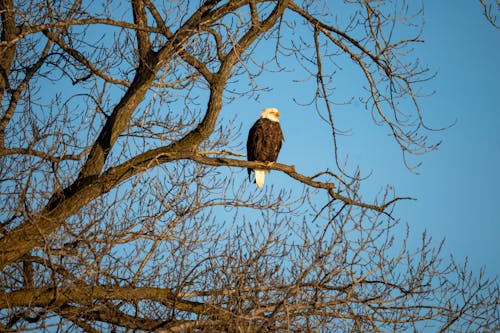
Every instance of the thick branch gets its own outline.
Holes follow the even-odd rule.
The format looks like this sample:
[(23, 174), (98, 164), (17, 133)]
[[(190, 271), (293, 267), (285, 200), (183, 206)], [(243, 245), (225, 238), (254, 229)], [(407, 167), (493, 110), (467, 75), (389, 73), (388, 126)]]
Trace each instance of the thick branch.
[[(88, 158), (79, 175), (79, 179), (96, 176), (101, 172), (107, 157), (112, 147), (119, 136), (127, 127), (132, 114), (143, 99), (151, 84), (155, 78), (156, 73), (171, 59), (172, 55), (182, 49), (185, 42), (196, 30), (196, 28), (204, 13), (209, 10), (215, 4), (203, 6), (195, 12), (160, 50), (156, 53), (149, 51), (146, 58), (141, 58), (140, 64), (133, 81), (131, 85), (121, 100), (114, 109), (93, 146)], [(144, 12), (144, 8), (140, 5), (142, 9), (137, 9)], [(138, 32), (138, 39), (142, 33)], [(146, 47), (142, 43), (142, 47)]]
[(279, 1), (273, 10), (265, 20), (260, 25), (251, 27), (239, 40), (228, 53), (222, 62), (218, 72), (216, 74), (211, 86), (211, 91), (210, 98), (205, 116), (195, 129), (186, 135), (181, 141), (190, 144), (194, 150), (200, 143), (208, 138), (213, 131), (220, 111), (222, 107), (222, 98), (224, 89), (227, 81), (235, 64), (253, 43), (264, 33), (272, 28), (278, 19), (283, 13), (286, 7), (288, 1), (284, 1)]
[(15, 55), (16, 49), (15, 43), (10, 42), (15, 39), (17, 29), (15, 24), (13, 4), (13, 0), (0, 0), (0, 15), (2, 26), (1, 41), (11, 45), (9, 45), (3, 48), (0, 54), (0, 103), (2, 100), (5, 89), (9, 86), (8, 77), (10, 73), (10, 68)]
[(213, 166), (233, 166), (256, 169), (255, 168), (267, 170), (278, 170), (283, 172), (302, 183), (315, 188), (327, 190), (331, 197), (335, 199), (340, 200), (348, 204), (381, 212), (383, 212), (396, 201), (411, 198), (397, 198), (381, 205), (377, 205), (367, 204), (363, 202), (352, 199), (334, 191), (335, 187), (336, 187), (334, 183), (322, 182), (316, 181), (311, 177), (305, 176), (295, 171), (295, 167), (279, 163), (268, 164), (259, 162), (254, 162), (218, 157), (213, 158), (198, 154), (194, 154), (185, 157), (187, 158), (200, 163)]
[[(140, 29), (136, 29), (136, 34), (139, 56), (139, 61), (148, 63), (147, 58), (151, 49), (150, 39), (148, 33)], [(134, 21), (141, 29), (147, 26), (147, 17), (143, 0), (132, 0), (132, 5)]]
[(96, 176), (100, 173), (104, 165), (106, 159), (113, 145), (123, 131), (127, 126), (132, 114), (143, 99), (156, 74), (148, 68), (151, 67), (144, 65), (139, 68), (131, 85), (121, 100), (114, 109), (111, 115), (107, 120), (102, 130), (93, 146), (85, 164), (80, 172), (79, 179)]
[(156, 301), (183, 311), (199, 314), (210, 312), (210, 308), (206, 305), (202, 303), (184, 300), (174, 295), (170, 290), (161, 288), (133, 287), (119, 287), (107, 288), (96, 286), (68, 286), (70, 287), (56, 289), (48, 288), (24, 289), (7, 293), (0, 294), (0, 308), (4, 309), (7, 308), (27, 306), (45, 307), (50, 304), (59, 307), (65, 304), (71, 303), (75, 303), (84, 305), (93, 303), (96, 300), (102, 301), (123, 300), (127, 300), (131, 302), (137, 302), (141, 300), (147, 300)]
[(58, 314), (84, 328), (85, 332), (102, 332), (93, 329), (89, 322), (99, 321), (129, 329), (135, 330), (154, 331), (162, 326), (165, 322), (164, 320), (148, 318), (143, 318), (127, 314), (112, 306), (109, 303), (104, 306), (97, 306), (93, 309), (89, 309), (82, 306), (74, 306), (66, 304), (56, 311)]

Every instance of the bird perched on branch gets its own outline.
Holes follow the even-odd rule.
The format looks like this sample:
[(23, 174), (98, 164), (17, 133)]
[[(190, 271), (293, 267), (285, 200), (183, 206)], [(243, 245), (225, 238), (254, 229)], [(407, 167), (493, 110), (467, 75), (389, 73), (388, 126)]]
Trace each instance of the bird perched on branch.
[[(247, 144), (247, 157), (248, 161), (258, 161), (270, 164), (274, 163), (277, 159), (279, 153), (284, 139), (279, 121), (280, 113), (277, 108), (265, 108), (262, 112), (260, 117), (251, 128), (248, 135)], [(262, 188), (265, 178), (266, 170), (255, 169), (255, 182), (258, 188)], [(249, 180), (251, 181), (251, 175), (252, 169), (248, 169)]]

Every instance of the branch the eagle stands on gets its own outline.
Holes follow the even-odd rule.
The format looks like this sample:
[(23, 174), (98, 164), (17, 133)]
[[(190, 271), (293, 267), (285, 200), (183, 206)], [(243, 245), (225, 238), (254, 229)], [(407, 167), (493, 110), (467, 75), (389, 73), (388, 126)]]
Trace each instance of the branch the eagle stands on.
[(348, 204), (374, 210), (381, 213), (385, 212), (387, 208), (396, 202), (402, 200), (414, 200), (414, 198), (408, 197), (400, 197), (394, 198), (380, 205), (373, 205), (352, 199), (334, 191), (336, 185), (332, 182), (325, 182), (315, 181), (316, 176), (309, 177), (296, 172), (295, 167), (296, 166), (277, 163), (270, 164), (262, 162), (253, 162), (221, 157), (208, 157), (203, 152), (200, 154), (195, 154), (187, 158), (207, 165), (216, 166), (230, 166), (250, 168), (257, 168), (267, 170), (276, 170), (284, 172), (292, 178), (297, 180), (306, 185), (316, 188), (326, 190), (332, 199), (336, 199)]

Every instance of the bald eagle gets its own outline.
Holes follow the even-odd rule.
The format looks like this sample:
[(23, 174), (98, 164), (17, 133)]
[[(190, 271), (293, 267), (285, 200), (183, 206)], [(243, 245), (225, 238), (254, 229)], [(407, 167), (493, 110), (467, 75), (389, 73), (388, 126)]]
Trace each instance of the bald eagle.
[[(248, 135), (247, 144), (247, 157), (248, 161), (258, 161), (268, 163), (272, 163), (276, 161), (281, 148), (284, 137), (278, 119), (280, 114), (277, 108), (265, 108), (262, 112), (260, 117), (251, 128)], [(258, 188), (262, 188), (265, 178), (266, 170), (255, 169), (255, 182)], [(249, 180), (251, 181), (251, 175), (252, 169), (248, 169)]]

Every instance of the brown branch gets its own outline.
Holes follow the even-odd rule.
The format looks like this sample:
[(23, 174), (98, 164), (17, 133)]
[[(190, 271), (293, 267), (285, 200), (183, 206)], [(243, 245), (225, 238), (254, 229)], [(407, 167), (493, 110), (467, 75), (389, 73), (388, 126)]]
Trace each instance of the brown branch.
[[(141, 29), (135, 30), (138, 48), (139, 60), (142, 64), (142, 62), (148, 63), (147, 59), (151, 50), (151, 45), (148, 33)], [(143, 0), (131, 0), (134, 21), (140, 29), (141, 28), (147, 27), (147, 15), (145, 9)]]
[[(491, 13), (495, 10), (493, 9), (495, 5), (490, 5), (488, 6), (486, 2), (483, 0), (479, 0), (483, 8), (485, 17), (496, 29), (500, 29), (500, 25), (499, 25), (496, 23), (497, 19), (497, 17)], [(498, 10), (500, 10), (500, 4), (498, 0), (496, 1)]]
[[(115, 107), (94, 144), (88, 158), (79, 175), (79, 179), (96, 176), (100, 173), (110, 151), (119, 136), (127, 127), (132, 114), (143, 99), (151, 84), (155, 78), (156, 73), (171, 59), (172, 55), (177, 53), (186, 46), (184, 44), (195, 31), (202, 17), (214, 4), (209, 4), (201, 7), (186, 21), (172, 37), (157, 53), (149, 52), (147, 59), (142, 59), (132, 83), (121, 100)], [(178, 146), (186, 146), (195, 147), (209, 135), (207, 134), (195, 140), (191, 137), (180, 141)], [(220, 102), (222, 98), (222, 93), (223, 87), (218, 87), (218, 89), (212, 89), (212, 95), (215, 96), (214, 101)], [(221, 105), (218, 103), (210, 105), (208, 109), (215, 109), (220, 110)], [(199, 129), (193, 132), (198, 133)]]
[[(6, 128), (14, 114), (23, 93), (27, 88), (30, 81), (34, 76), (38, 70), (42, 67), (50, 50), (52, 46), (52, 42), (48, 41), (45, 46), (42, 52), (40, 57), (33, 65), (29, 67), (23, 79), (15, 89), (12, 93), (7, 110), (5, 111), (0, 120), (0, 151), (4, 149), (5, 131)], [(0, 156), (4, 153), (1, 151)], [(1, 102), (1, 96), (0, 99)]]
[(79, 161), (87, 154), (89, 150), (87, 149), (77, 154), (68, 154), (56, 156), (48, 154), (48, 153), (30, 148), (10, 148), (8, 149), (0, 149), (0, 157), (4, 156), (13, 155), (28, 155), (33, 156), (52, 162), (59, 162), (63, 160), (70, 160)]
[[(179, 56), (187, 63), (194, 68), (210, 83), (213, 79), (213, 74), (206, 68), (205, 64), (201, 63), (197, 58), (193, 56), (183, 47), (177, 51)], [(145, 3), (163, 34), (170, 39), (174, 37), (174, 34), (165, 23), (163, 19), (155, 6), (151, 2), (150, 0), (146, 0)]]
[(278, 19), (283, 13), (286, 7), (287, 1), (280, 1), (266, 19), (262, 23), (257, 26), (253, 26), (235, 43), (233, 47), (224, 58), (218, 71), (214, 76), (210, 89), (210, 96), (207, 110), (203, 119), (196, 128), (179, 141), (180, 143), (188, 145), (190, 150), (194, 151), (202, 141), (206, 140), (213, 131), (220, 111), (222, 107), (222, 97), (226, 83), (236, 62), (240, 59), (242, 54), (265, 32), (272, 28)]
[(1, 46), (0, 50), (0, 103), (2, 100), (5, 89), (9, 87), (9, 76), (12, 62), (13, 62), (16, 51), (16, 44), (15, 39), (17, 31), (14, 15), (14, 6), (12, 0), (0, 0), (0, 15), (2, 27), (2, 32), (0, 38), (2, 43), (6, 43), (6, 46)]
[[(18, 34), (13, 38), (7, 41), (0, 41), (0, 56), (8, 49), (27, 36), (55, 28), (68, 28), (69, 26), (88, 25), (107, 25), (134, 30), (141, 30), (149, 32), (161, 33), (160, 29), (153, 27), (140, 27), (135, 24), (127, 22), (104, 18), (93, 18), (87, 19), (80, 20), (76, 19), (72, 20), (56, 21), (49, 23), (32, 26), (24, 26)], [(9, 0), (1, 0), (5, 2)]]
[(199, 302), (189, 301), (183, 299), (176, 296), (170, 290), (162, 288), (134, 287), (112, 287), (108, 288), (97, 286), (84, 286), (73, 285), (57, 289), (51, 288), (45, 288), (25, 289), (4, 293), (0, 293), (0, 308), (4, 309), (7, 308), (27, 306), (45, 307), (49, 304), (55, 307), (60, 307), (67, 303), (88, 304), (96, 300), (102, 301), (125, 300), (132, 302), (137, 302), (141, 300), (147, 300), (156, 301), (174, 308), (178, 310), (199, 314), (203, 314), (210, 313), (214, 308)]
[(206, 165), (217, 166), (232, 166), (255, 169), (255, 168), (267, 170), (277, 170), (281, 171), (304, 184), (315, 188), (327, 190), (330, 196), (335, 199), (340, 200), (348, 204), (380, 212), (384, 212), (391, 205), (400, 200), (407, 200), (412, 198), (396, 198), (388, 202), (381, 205), (374, 205), (365, 203), (360, 201), (354, 200), (339, 193), (334, 191), (335, 187), (336, 187), (334, 183), (315, 181), (312, 177), (308, 177), (296, 172), (295, 167), (279, 163), (274, 163), (270, 165), (266, 163), (232, 159), (220, 157), (209, 157), (199, 154), (185, 154), (181, 159), (189, 159)]
[(104, 305), (97, 305), (90, 309), (83, 306), (74, 306), (67, 304), (63, 305), (60, 309), (56, 309), (54, 312), (82, 327), (87, 332), (101, 332), (94, 329), (90, 325), (91, 322), (96, 321), (105, 322), (109, 324), (135, 330), (154, 331), (165, 323), (164, 320), (148, 318), (144, 318), (127, 314), (108, 303)]
[(173, 35), (173, 33), (167, 26), (161, 15), (157, 9), (151, 1), (152, 0), (144, 0), (144, 4), (145, 4), (152, 15), (157, 25), (160, 29), (160, 30), (167, 38), (171, 38)]
[(89, 69), (93, 75), (95, 75), (110, 83), (117, 84), (121, 85), (128, 88), (131, 84), (127, 81), (114, 78), (108, 75), (95, 66), (95, 65), (82, 54), (65, 43), (63, 39), (59, 37), (56, 33), (54, 33), (49, 30), (44, 30), (43, 33), (48, 39), (54, 42), (64, 51), (77, 61)]
[[(417, 113), (420, 124), (427, 128), (422, 119), (420, 109), (410, 81), (407, 77), (398, 73), (393, 69), (388, 61), (383, 61), (376, 55), (371, 52), (354, 39), (345, 33), (331, 26), (325, 24), (300, 8), (294, 4), (290, 7), (296, 12), (312, 24), (332, 42), (342, 50), (345, 54), (350, 56), (352, 60), (358, 64), (368, 82), (370, 94), (376, 111), (386, 125), (390, 128), (393, 137), (400, 147), (403, 153), (409, 152), (413, 154), (417, 154), (423, 150), (433, 150), (440, 144), (428, 144), (424, 142), (419, 142), (419, 138), (414, 137), (415, 132), (408, 132), (403, 129), (405, 125), (397, 121), (391, 120), (386, 114), (383, 109), (381, 97), (383, 95), (380, 91), (379, 84), (372, 71), (369, 64), (363, 59), (363, 54), (367, 55), (379, 68), (383, 70), (392, 86), (397, 78), (408, 92)], [(339, 38), (335, 38), (334, 34), (338, 35), (349, 42), (362, 52), (358, 54)], [(388, 101), (394, 111), (395, 109), (392, 101)], [(406, 164), (409, 169), (413, 169), (410, 165)], [(417, 40), (404, 41), (406, 42), (415, 41)]]
[(378, 56), (374, 54), (369, 50), (365, 47), (358, 41), (343, 31), (336, 28), (321, 21), (302, 9), (292, 2), (288, 7), (293, 11), (294, 11), (305, 19), (309, 21), (313, 26), (320, 28), (324, 30), (332, 32), (348, 41), (363, 53), (370, 57), (372, 61), (385, 71), (388, 76), (392, 75), (391, 74), (391, 69), (382, 62)]
[(154, 72), (150, 70), (150, 66), (142, 65), (138, 69), (132, 83), (127, 91), (120, 101), (115, 107), (112, 113), (108, 118), (92, 148), (87, 160), (82, 169), (78, 178), (80, 179), (93, 176), (97, 176), (101, 171), (107, 157), (112, 147), (119, 136), (127, 127), (132, 114), (142, 100), (155, 76)]

